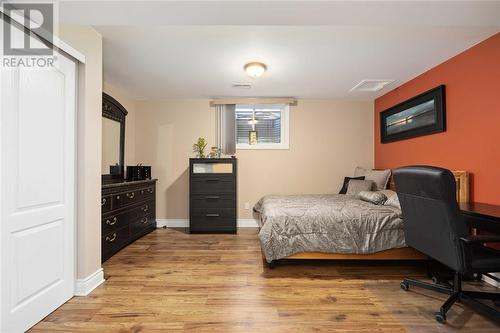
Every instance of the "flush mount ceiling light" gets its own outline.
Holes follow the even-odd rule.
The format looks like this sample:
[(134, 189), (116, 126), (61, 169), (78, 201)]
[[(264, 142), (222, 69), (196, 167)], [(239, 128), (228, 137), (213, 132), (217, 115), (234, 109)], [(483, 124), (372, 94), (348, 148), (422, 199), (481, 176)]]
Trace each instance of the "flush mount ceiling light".
[(263, 73), (267, 70), (267, 66), (263, 63), (257, 62), (253, 62), (246, 64), (244, 67), (244, 69), (249, 76), (253, 78), (257, 78), (263, 75)]

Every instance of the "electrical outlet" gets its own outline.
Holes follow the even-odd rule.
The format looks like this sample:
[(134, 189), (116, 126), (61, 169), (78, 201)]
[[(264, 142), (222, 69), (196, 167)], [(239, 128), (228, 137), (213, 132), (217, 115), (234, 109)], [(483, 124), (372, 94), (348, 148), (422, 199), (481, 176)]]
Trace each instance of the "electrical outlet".
[(244, 204), (244, 208), (245, 210), (249, 210), (250, 208), (250, 203), (249, 202), (245, 202)]

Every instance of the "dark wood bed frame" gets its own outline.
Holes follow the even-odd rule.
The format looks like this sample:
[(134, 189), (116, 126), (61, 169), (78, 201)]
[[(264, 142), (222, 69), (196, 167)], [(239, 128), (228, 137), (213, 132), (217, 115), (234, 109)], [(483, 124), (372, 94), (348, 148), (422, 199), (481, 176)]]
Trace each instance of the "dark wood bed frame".
[[(298, 260), (307, 259), (320, 259), (343, 260), (422, 260), (427, 259), (427, 256), (409, 247), (402, 248), (396, 248), (369, 254), (328, 253), (316, 252), (302, 252), (283, 258), (284, 259)], [(469, 179), (467, 171), (452, 171), (455, 177), (457, 186), (456, 193), (458, 202), (468, 202), (469, 198)], [(392, 176), (391, 175), (387, 189), (395, 190), (395, 184)]]

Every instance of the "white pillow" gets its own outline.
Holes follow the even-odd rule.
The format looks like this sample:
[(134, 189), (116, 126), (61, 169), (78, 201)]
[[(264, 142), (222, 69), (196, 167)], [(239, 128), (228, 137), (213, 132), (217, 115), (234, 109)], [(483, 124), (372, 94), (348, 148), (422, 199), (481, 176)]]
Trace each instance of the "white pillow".
[(356, 167), (354, 174), (354, 177), (365, 176), (365, 180), (370, 180), (374, 181), (377, 187), (377, 190), (385, 190), (391, 174), (391, 170), (390, 169), (382, 170), (374, 170), (372, 169), (368, 170), (360, 167)]

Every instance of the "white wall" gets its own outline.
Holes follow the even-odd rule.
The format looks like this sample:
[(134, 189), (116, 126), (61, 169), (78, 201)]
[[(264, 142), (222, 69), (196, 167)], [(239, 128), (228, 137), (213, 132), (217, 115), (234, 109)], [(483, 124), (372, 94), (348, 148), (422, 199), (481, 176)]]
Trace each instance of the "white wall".
[[(244, 203), (248, 202), (251, 208), (261, 196), (269, 194), (338, 193), (344, 176), (352, 175), (355, 166), (373, 167), (373, 102), (346, 102), (330, 100), (299, 100), (298, 105), (290, 108), (290, 150), (237, 150), (238, 164), (238, 217), (245, 219), (252, 217), (251, 210), (244, 210)], [(152, 101), (137, 101), (136, 134), (136, 159), (147, 165), (152, 165), (153, 176), (159, 179), (157, 186), (157, 218), (162, 219), (186, 219), (188, 215), (188, 158), (193, 157), (192, 146), (200, 135), (207, 139), (209, 147), (215, 144), (215, 122), (214, 109), (209, 107), (209, 100), (189, 100)]]
[(85, 26), (60, 26), (59, 30), (60, 38), (86, 56), (86, 64), (80, 66), (79, 98), (78, 129), (77, 166), (78, 170), (77, 179), (77, 278), (85, 278), (93, 274), (101, 268), (101, 153), (102, 83), (102, 36), (91, 27)]

